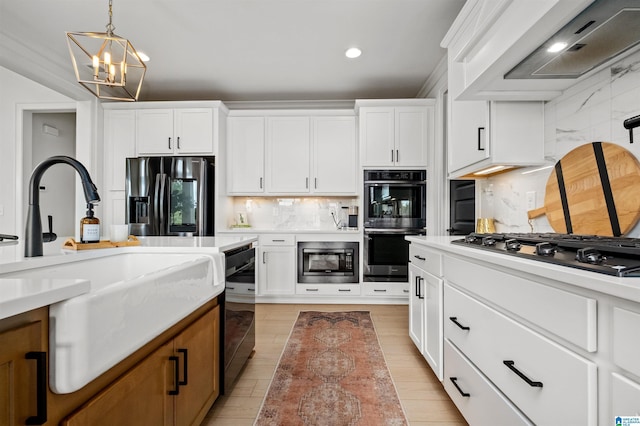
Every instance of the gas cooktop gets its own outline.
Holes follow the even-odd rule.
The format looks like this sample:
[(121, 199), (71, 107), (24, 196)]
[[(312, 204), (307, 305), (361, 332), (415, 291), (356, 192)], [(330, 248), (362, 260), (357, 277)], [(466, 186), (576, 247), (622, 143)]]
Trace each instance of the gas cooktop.
[(640, 277), (640, 238), (612, 237), (606, 237), (591, 235), (558, 234), (553, 233), (472, 233), (461, 239), (452, 241), (452, 244), (462, 245), (471, 247), (570, 267), (621, 277)]

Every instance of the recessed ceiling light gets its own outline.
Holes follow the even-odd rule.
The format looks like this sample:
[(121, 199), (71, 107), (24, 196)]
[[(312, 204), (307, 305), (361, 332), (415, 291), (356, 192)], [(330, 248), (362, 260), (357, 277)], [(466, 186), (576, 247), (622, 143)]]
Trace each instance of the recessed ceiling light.
[(346, 50), (345, 55), (348, 58), (355, 58), (359, 57), (362, 53), (362, 52), (359, 48), (353, 47)]
[(149, 56), (145, 54), (146, 53), (140, 51), (136, 51), (136, 52), (139, 57), (141, 61), (146, 62), (150, 60)]
[(560, 51), (564, 49), (567, 45), (567, 43), (563, 42), (557, 42), (550, 46), (547, 50), (547, 52), (551, 53), (555, 53)]

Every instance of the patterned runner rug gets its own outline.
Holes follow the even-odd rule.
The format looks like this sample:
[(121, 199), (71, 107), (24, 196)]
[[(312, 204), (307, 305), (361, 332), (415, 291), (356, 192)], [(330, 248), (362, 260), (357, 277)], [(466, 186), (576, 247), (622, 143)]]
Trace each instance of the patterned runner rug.
[(408, 424), (383, 356), (369, 312), (362, 311), (344, 312), (311, 312), (300, 312), (284, 350), (258, 416), (254, 424), (258, 426), (271, 425), (320, 425), (335, 426), (358, 425), (404, 425)]

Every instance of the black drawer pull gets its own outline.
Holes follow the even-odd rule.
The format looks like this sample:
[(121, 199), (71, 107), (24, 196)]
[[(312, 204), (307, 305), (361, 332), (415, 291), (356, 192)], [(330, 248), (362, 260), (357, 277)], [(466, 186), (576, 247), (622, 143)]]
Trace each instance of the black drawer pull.
[(351, 292), (351, 289), (338, 289), (339, 292)]
[(470, 394), (465, 392), (461, 389), (457, 383), (457, 377), (450, 377), (450, 381), (452, 382), (455, 387), (463, 397), (470, 397)]
[(175, 379), (174, 377), (175, 389), (173, 390), (169, 390), (168, 394), (171, 395), (178, 395), (179, 393), (179, 357), (175, 356), (171, 356), (170, 355), (169, 360), (174, 362), (174, 373)]
[(533, 387), (543, 387), (543, 383), (538, 381), (533, 381), (526, 376), (521, 372), (514, 366), (515, 362), (511, 360), (506, 360), (502, 362), (512, 371), (516, 374), (528, 384)]
[(426, 259), (427, 258), (418, 255), (414, 255), (414, 257), (422, 261), (425, 261)]
[(464, 330), (470, 330), (470, 327), (466, 326), (464, 326), (458, 322), (457, 317), (449, 317), (449, 319), (461, 329)]
[(183, 354), (183, 370), (184, 380), (178, 382), (179, 386), (183, 386), (188, 384), (188, 350), (186, 349), (178, 349), (177, 352)]
[(374, 289), (374, 292), (387, 292), (387, 289)]
[(31, 416), (26, 419), (25, 424), (28, 425), (42, 425), (47, 422), (47, 406), (46, 393), (47, 387), (46, 352), (33, 351), (25, 354), (25, 359), (36, 360), (36, 380), (37, 384), (36, 395), (36, 402), (37, 412), (36, 416)]
[(316, 292), (320, 290), (317, 288), (308, 288), (304, 290), (307, 290), (305, 291), (312, 292)]

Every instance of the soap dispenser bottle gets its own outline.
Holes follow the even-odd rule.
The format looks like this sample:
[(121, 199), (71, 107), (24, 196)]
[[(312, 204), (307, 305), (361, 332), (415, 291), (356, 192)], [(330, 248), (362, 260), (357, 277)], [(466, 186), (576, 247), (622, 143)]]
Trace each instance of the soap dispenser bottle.
[(87, 208), (86, 217), (83, 218), (80, 223), (80, 243), (95, 243), (99, 242), (100, 238), (100, 220), (96, 217), (94, 217), (93, 207), (93, 203), (88, 203)]

